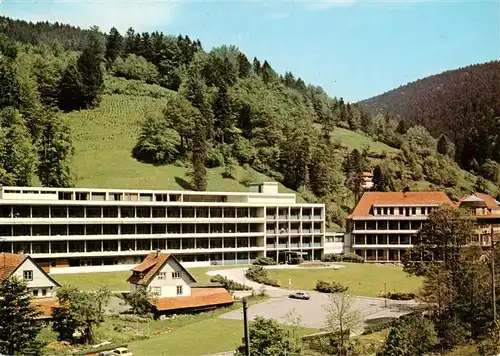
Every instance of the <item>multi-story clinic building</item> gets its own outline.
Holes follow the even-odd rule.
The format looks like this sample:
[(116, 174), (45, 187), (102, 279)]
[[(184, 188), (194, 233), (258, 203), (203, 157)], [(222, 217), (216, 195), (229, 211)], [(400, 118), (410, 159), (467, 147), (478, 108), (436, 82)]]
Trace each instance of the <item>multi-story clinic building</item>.
[(347, 220), (347, 231), (346, 238), (351, 251), (362, 257), (368, 262), (386, 263), (391, 262), (399, 262), (404, 252), (413, 245), (413, 239), (432, 210), (443, 204), (455, 206), (444, 192), (365, 192)]
[(59, 271), (93, 271), (126, 270), (138, 264), (149, 252), (158, 250), (173, 254), (187, 266), (218, 264), (222, 265), (246, 264), (258, 256), (266, 256), (282, 261), (285, 251), (301, 252), (307, 259), (319, 259), (323, 256), (325, 237), (324, 204), (297, 204), (295, 194), (278, 193), (278, 183), (251, 184), (249, 192), (215, 192), (58, 188), (2, 187), (0, 193), (0, 251), (15, 253), (23, 252), (33, 257), (44, 268), (60, 268)]

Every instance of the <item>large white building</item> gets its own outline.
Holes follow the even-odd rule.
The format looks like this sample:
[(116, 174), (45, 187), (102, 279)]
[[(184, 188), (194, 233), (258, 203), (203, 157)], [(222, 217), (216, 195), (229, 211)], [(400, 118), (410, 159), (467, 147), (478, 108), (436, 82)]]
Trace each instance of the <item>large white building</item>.
[(66, 188), (2, 187), (0, 193), (0, 252), (17, 253), (21, 252), (31, 255), (44, 268), (50, 267), (52, 272), (127, 270), (141, 262), (148, 253), (158, 250), (174, 254), (186, 266), (246, 264), (258, 256), (265, 256), (280, 260), (285, 251), (305, 252), (308, 259), (320, 259), (324, 253), (325, 233), (324, 204), (297, 204), (295, 194), (278, 193), (278, 183), (251, 184), (249, 192), (211, 192)]

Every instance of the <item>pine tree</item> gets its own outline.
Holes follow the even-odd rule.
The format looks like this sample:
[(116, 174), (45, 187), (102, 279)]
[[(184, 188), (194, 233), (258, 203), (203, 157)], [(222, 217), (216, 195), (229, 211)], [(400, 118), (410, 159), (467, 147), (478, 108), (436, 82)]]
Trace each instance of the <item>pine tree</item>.
[(231, 130), (234, 125), (234, 120), (235, 118), (230, 104), (227, 90), (227, 86), (223, 86), (219, 89), (217, 97), (214, 103), (214, 109), (213, 109), (215, 120), (215, 125), (216, 135), (218, 140), (223, 143), (232, 143), (233, 139), (231, 134)]
[(380, 165), (376, 165), (373, 171), (373, 178), (374, 190), (377, 191), (381, 191), (381, 190), (383, 183), (383, 174)]
[(237, 57), (239, 69), (239, 77), (242, 78), (248, 77), (250, 73), (252, 66), (245, 54), (239, 52)]
[(123, 38), (117, 29), (114, 26), (110, 31), (108, 37), (107, 35), (106, 50), (105, 57), (108, 63), (108, 65), (112, 64), (121, 53), (123, 49), (124, 42)]
[(31, 304), (31, 295), (25, 282), (14, 277), (3, 279), (0, 283), (0, 354), (10, 355), (29, 354), (40, 354), (41, 350), (41, 344), (35, 340), (42, 328), (42, 325), (34, 321), (40, 314), (36, 307)]
[(39, 159), (38, 172), (39, 179), (44, 186), (53, 187), (71, 187), (71, 181), (70, 160), (74, 152), (74, 147), (72, 143), (71, 135), (69, 127), (63, 119), (54, 113), (49, 111), (42, 123), (42, 132), (40, 141), (38, 145), (38, 155)]
[(137, 48), (135, 48), (135, 32), (133, 28), (129, 28), (126, 33), (125, 35), (124, 42), (124, 53), (127, 54), (137, 53)]
[(396, 132), (402, 135), (404, 135), (408, 129), (408, 125), (407, 125), (405, 120), (401, 119), (400, 119), (397, 127)]
[(82, 107), (89, 108), (99, 104), (103, 85), (103, 75), (101, 65), (103, 59), (104, 47), (99, 34), (95, 28), (90, 32), (87, 45), (77, 60), (77, 67), (81, 77), (82, 89)]
[(192, 180), (191, 184), (193, 189), (199, 191), (205, 191), (207, 187), (207, 172), (205, 167), (205, 163), (207, 150), (206, 133), (204, 128), (201, 122), (197, 122), (195, 130), (195, 135), (193, 144), (192, 161)]
[(252, 68), (254, 73), (258, 75), (261, 75), (262, 71), (261, 64), (259, 60), (255, 57), (254, 56)]
[(83, 98), (83, 88), (81, 75), (76, 65), (77, 64), (72, 61), (71, 60), (67, 67), (63, 73), (61, 79), (59, 83), (58, 106), (61, 110), (68, 111), (76, 110), (84, 107)]

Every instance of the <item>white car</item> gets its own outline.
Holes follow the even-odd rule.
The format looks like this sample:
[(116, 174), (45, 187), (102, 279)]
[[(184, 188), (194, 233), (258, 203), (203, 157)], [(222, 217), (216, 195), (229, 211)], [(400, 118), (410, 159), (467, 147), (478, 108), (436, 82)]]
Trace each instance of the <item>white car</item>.
[(117, 348), (112, 351), (113, 353), (113, 355), (128, 356), (134, 356), (132, 352), (130, 352), (127, 348), (121, 347), (119, 348)]

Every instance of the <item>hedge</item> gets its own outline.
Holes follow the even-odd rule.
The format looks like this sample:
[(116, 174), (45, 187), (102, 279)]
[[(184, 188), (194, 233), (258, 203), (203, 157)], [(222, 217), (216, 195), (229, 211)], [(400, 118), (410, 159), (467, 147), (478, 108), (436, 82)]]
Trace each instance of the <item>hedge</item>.
[(257, 257), (253, 262), (254, 265), (276, 265), (276, 261), (273, 259), (269, 257), (267, 257), (259, 256), (261, 257)]
[(324, 262), (347, 262), (360, 263), (364, 263), (365, 260), (360, 256), (354, 253), (348, 253), (347, 255), (341, 254), (325, 254), (322, 260)]
[(212, 282), (216, 282), (222, 284), (222, 285), (225, 289), (229, 291), (233, 291), (250, 290), (251, 288), (242, 284), (229, 279), (226, 277), (218, 274), (210, 278), (211, 283)]

